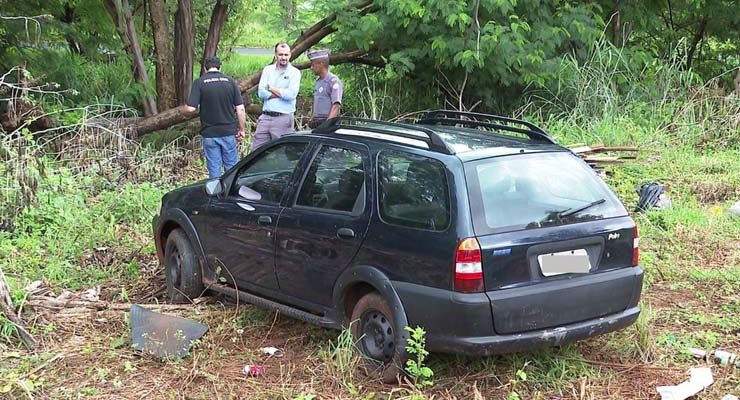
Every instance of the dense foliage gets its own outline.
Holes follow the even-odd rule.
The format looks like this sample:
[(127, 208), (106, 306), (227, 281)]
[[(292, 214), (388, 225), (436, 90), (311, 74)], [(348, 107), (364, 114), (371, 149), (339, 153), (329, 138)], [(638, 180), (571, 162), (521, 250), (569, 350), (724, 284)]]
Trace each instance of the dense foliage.
[[(339, 16), (333, 26), (338, 30), (320, 44), (341, 51), (367, 49), (365, 60), (382, 67), (380, 71), (356, 66), (342, 69), (348, 81), (356, 82), (358, 91), (371, 82), (396, 85), (395, 97), (403, 97), (405, 106), (388, 108), (396, 113), (434, 105), (459, 108), (476, 106), (489, 111), (508, 112), (523, 103), (523, 95), (533, 89), (557, 92), (570, 63), (582, 63), (593, 54), (594, 42), (609, 42), (614, 49), (614, 59), (606, 61), (634, 70), (650, 72), (660, 65), (673, 65), (694, 75), (692, 83), (702, 83), (716, 77), (726, 93), (732, 90), (732, 80), (740, 61), (737, 39), (740, 35), (740, 18), (731, 0), (686, 0), (631, 2), (604, 0), (593, 2), (549, 0), (375, 0), (372, 12), (360, 14), (350, 6), (354, 1), (304, 1), (228, 0), (229, 13), (221, 40), (221, 50), (232, 44), (256, 45), (269, 48), (278, 40), (289, 41), (323, 17), (336, 12)], [(144, 89), (135, 83), (126, 51), (111, 18), (99, 0), (4, 1), (0, 29), (0, 70), (24, 64), (33, 76), (41, 76), (78, 92), (66, 96), (67, 103), (113, 102), (139, 108)], [(147, 1), (129, 0), (147, 68), (154, 69), (152, 27)], [(196, 60), (201, 52), (215, 0), (193, 0)], [(179, 1), (166, 0), (171, 21)], [(32, 20), (8, 17), (42, 16)]]

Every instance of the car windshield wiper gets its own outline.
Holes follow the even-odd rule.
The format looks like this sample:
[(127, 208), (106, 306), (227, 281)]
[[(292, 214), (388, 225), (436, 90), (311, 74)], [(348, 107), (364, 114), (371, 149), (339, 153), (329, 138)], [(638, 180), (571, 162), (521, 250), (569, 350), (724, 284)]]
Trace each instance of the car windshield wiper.
[(604, 198), (602, 198), (587, 204), (581, 206), (568, 209), (562, 211), (557, 213), (556, 216), (558, 219), (562, 219), (580, 212), (597, 205), (604, 203), (607, 200)]

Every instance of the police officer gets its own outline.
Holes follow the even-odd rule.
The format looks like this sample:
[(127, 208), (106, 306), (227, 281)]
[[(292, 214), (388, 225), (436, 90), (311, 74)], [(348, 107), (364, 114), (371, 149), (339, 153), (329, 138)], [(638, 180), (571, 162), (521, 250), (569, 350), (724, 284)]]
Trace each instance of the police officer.
[(309, 123), (310, 128), (316, 128), (329, 118), (339, 117), (343, 92), (342, 83), (338, 77), (329, 71), (329, 51), (325, 49), (321, 50), (311, 51), (307, 55), (311, 63), (311, 69), (317, 77), (315, 84), (313, 108), (312, 118)]

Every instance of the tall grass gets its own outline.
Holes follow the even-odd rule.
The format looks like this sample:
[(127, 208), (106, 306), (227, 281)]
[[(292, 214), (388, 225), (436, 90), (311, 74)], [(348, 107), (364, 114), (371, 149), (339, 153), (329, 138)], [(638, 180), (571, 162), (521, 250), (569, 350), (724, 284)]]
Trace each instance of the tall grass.
[(264, 67), (272, 62), (274, 56), (258, 55), (248, 55), (232, 52), (226, 54), (223, 58), (222, 72), (235, 78), (245, 78), (261, 71)]
[(642, 145), (687, 146), (740, 149), (740, 96), (726, 96), (718, 89), (719, 81), (715, 78), (704, 83), (694, 72), (681, 69), (678, 64), (663, 64), (628, 49), (615, 48), (607, 41), (599, 41), (593, 45), (588, 59), (583, 63), (573, 56), (565, 57), (561, 63), (557, 81), (547, 88), (529, 91), (525, 104), (517, 114), (533, 116), (543, 122), (553, 134), (565, 142), (636, 143)]

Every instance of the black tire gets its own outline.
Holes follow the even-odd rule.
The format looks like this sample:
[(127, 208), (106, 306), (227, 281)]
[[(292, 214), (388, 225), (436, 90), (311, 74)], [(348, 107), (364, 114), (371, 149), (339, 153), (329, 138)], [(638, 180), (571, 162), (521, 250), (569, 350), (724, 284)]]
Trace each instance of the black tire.
[(405, 347), (403, 336), (403, 327), (399, 327), (394, 320), (392, 312), (386, 301), (377, 293), (369, 293), (361, 298), (356, 304), (353, 310), (351, 320), (351, 331), (359, 350), (366, 359), (366, 367), (370, 375), (381, 379), (385, 383), (398, 383), (398, 375), (403, 373), (405, 362), (408, 356)]
[(169, 297), (171, 303), (188, 303), (193, 299), (199, 297), (204, 291), (199, 261), (191, 243), (184, 231), (180, 229), (176, 229), (171, 232), (167, 238), (165, 246), (165, 273), (167, 290)]

